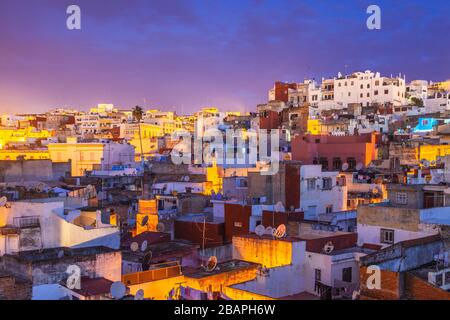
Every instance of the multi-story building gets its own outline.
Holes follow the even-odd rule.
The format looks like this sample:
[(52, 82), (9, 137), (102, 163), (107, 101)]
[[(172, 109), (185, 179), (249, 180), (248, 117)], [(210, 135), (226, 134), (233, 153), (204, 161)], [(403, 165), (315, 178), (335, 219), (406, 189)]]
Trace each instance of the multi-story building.
[(393, 104), (394, 106), (405, 105), (406, 103), (406, 87), (405, 78), (397, 77), (384, 77), (377, 73), (372, 72), (368, 70), (364, 72), (356, 72), (347, 76), (340, 76), (334, 80), (334, 97), (335, 105), (345, 109), (349, 104), (358, 103), (364, 106), (369, 106), (376, 103), (379, 104)]
[(127, 143), (117, 143), (108, 141), (90, 142), (78, 142), (76, 138), (68, 138), (66, 143), (50, 143), (48, 146), (50, 157), (53, 162), (71, 162), (71, 172), (72, 176), (83, 176), (86, 171), (91, 171), (95, 169), (106, 170), (111, 170), (113, 165), (117, 165), (134, 166), (134, 161), (135, 151), (133, 146)]

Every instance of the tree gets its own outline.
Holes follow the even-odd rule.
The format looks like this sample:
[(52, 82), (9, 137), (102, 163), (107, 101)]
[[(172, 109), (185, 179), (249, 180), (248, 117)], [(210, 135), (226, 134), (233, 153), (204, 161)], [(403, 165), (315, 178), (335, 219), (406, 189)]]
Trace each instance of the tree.
[[(144, 159), (143, 148), (141, 130), (141, 126), (140, 126), (143, 116), (143, 108), (139, 106), (135, 106), (133, 110), (132, 109), (132, 114), (134, 121), (138, 123), (138, 129), (140, 146), (141, 162), (141, 167), (144, 169)], [(143, 171), (142, 174), (141, 186), (142, 184), (142, 197), (144, 197), (144, 170)]]
[(423, 100), (419, 98), (415, 97), (412, 97), (411, 100), (412, 105), (420, 107), (423, 107)]

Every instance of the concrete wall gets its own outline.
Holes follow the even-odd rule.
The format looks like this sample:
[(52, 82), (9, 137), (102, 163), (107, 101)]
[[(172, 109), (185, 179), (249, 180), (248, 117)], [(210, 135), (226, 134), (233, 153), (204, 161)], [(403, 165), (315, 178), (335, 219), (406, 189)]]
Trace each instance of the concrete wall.
[(288, 265), (300, 262), (305, 251), (305, 242), (301, 241), (294, 242), (283, 240), (275, 240), (271, 238), (247, 237), (234, 236), (233, 239), (233, 259), (243, 260), (261, 264), (266, 268), (270, 268)]
[(70, 172), (70, 162), (54, 163), (50, 160), (26, 160), (24, 161), (0, 161), (0, 182), (9, 182), (32, 181), (43, 181), (58, 180), (61, 176), (65, 176), (67, 172)]

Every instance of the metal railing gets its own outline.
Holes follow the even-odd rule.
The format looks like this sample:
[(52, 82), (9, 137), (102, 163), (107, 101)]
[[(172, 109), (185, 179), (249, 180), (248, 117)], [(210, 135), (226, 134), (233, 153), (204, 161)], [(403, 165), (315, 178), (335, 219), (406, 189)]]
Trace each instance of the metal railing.
[(15, 226), (19, 228), (25, 228), (40, 227), (40, 223), (39, 216), (29, 216), (27, 217), (17, 217), (13, 218), (14, 227)]
[(139, 272), (127, 274), (122, 276), (122, 282), (126, 285), (132, 285), (139, 284), (147, 282), (155, 281), (169, 278), (179, 276), (181, 275), (181, 267), (176, 261), (172, 263), (165, 263), (158, 265), (152, 265), (150, 270), (146, 271)]

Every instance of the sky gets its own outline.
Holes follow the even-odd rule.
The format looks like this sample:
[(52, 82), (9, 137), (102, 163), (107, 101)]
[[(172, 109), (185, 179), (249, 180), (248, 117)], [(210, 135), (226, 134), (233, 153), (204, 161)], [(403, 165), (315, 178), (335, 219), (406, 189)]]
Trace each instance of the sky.
[[(267, 92), (276, 80), (301, 82), (306, 78), (332, 77), (339, 73), (369, 70), (378, 71), (387, 76), (405, 74), (407, 81), (417, 79), (437, 81), (450, 79), (450, 0), (421, 1), (307, 0), (71, 0), (0, 0), (0, 113), (25, 113), (42, 112), (59, 107), (68, 107), (87, 110), (99, 103), (112, 103), (121, 108), (130, 108), (136, 105), (187, 114), (206, 106), (216, 106), (223, 110), (255, 111), (257, 104), (267, 102)], [(376, 3), (381, 9), (381, 30), (369, 30), (366, 25), (367, 7)], [(75, 4), (81, 8), (81, 30), (67, 30), (67, 6)]]

